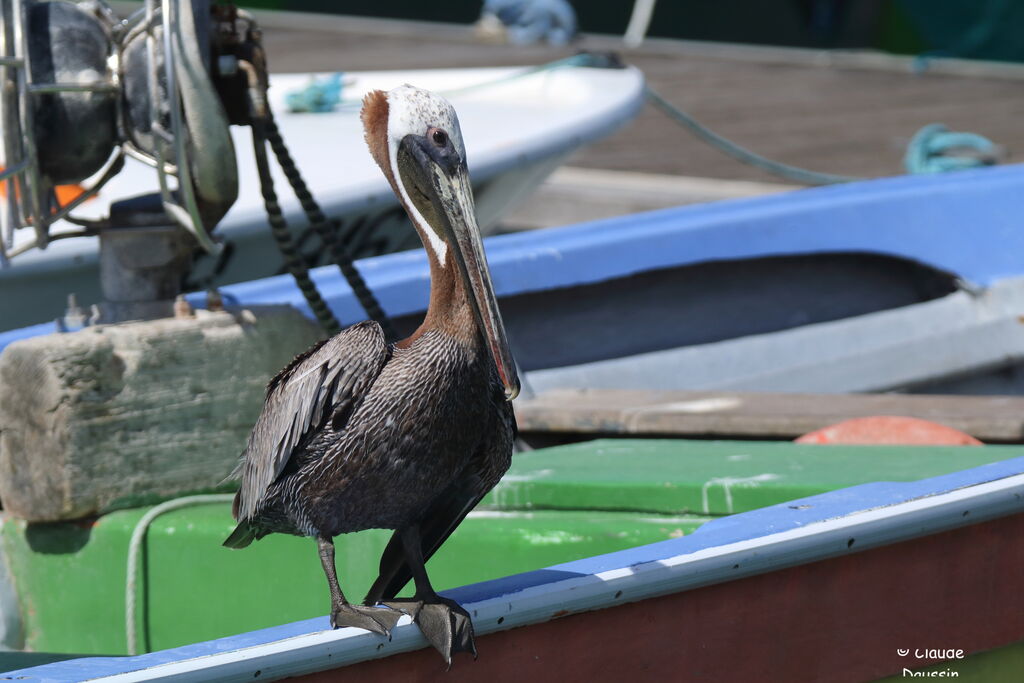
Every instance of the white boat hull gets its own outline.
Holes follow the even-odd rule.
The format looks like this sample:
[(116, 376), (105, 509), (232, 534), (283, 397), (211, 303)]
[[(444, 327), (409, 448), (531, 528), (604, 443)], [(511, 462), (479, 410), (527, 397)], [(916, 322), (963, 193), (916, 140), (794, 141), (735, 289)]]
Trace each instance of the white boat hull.
[[(576, 149), (609, 133), (632, 117), (641, 106), (643, 77), (636, 69), (606, 69), (565, 66), (542, 71), (520, 68), (453, 69), (412, 71), (354, 72), (345, 75), (350, 83), (336, 112), (321, 114), (287, 114), (284, 95), (308, 83), (310, 73), (273, 76), (270, 100), (280, 129), (305, 180), (354, 257), (366, 257), (420, 246), (391, 190), (367, 153), (358, 116), (360, 98), (371, 89), (388, 89), (407, 82), (446, 94), (459, 111), (481, 228), (487, 231), (527, 196)], [(11, 268), (0, 270), (0, 315), (4, 330), (59, 317), (69, 292), (86, 305), (100, 300), (97, 238), (78, 238), (53, 242), (46, 250), (29, 252), (15, 259)], [(282, 259), (269, 233), (247, 128), (233, 130), (240, 177), (239, 199), (217, 227), (217, 234), (232, 247), (230, 257), (218, 265), (216, 257), (202, 256), (189, 283), (198, 287), (216, 269), (213, 283), (219, 285), (265, 277), (281, 271)], [(98, 198), (83, 205), (77, 214), (88, 219), (106, 216), (111, 202), (157, 190), (154, 170), (131, 159), (123, 171), (105, 187)], [(298, 239), (308, 224), (281, 171), (275, 168), (275, 184), (283, 210)], [(303, 250), (314, 265), (326, 263), (318, 241), (312, 239)], [(15, 245), (32, 238), (31, 230), (20, 230)], [(57, 224), (55, 233), (75, 227)]]

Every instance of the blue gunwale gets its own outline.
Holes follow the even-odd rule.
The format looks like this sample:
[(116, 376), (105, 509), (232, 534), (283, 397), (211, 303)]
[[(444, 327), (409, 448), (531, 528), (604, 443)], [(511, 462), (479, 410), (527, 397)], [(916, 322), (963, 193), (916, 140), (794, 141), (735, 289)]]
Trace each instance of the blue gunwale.
[[(450, 590), (446, 594), (466, 605), (478, 621), (479, 634), (539, 621), (536, 605), (547, 600), (543, 610), (546, 615), (562, 607), (567, 588), (581, 594), (580, 586), (606, 588), (597, 600), (575, 608), (592, 609), (622, 603), (609, 595), (620, 584), (634, 589), (648, 580), (658, 582), (657, 592), (674, 592), (757, 574), (1018, 513), (1024, 513), (1024, 456), (913, 482), (879, 482), (852, 487), (714, 520), (688, 536)], [(37, 681), (67, 681), (118, 675), (158, 666), (273, 644), (278, 656), (289, 648), (332, 647), (333, 665), (339, 664), (339, 647), (345, 644), (349, 662), (422, 647), (424, 642), (414, 627), (398, 626), (393, 643), (378, 651), (380, 641), (371, 634), (352, 629), (329, 632), (326, 616), (134, 657), (99, 657), (70, 660), (5, 673), (7, 678)], [(520, 599), (525, 606), (519, 620), (510, 615), (503, 627), (494, 626), (493, 616)], [(732, 571), (736, 553), (716, 562), (715, 553), (749, 545), (743, 571)], [(773, 542), (794, 540), (785, 554), (774, 556), (764, 551)], [(232, 658), (231, 666), (244, 666), (256, 650)], [(855, 533), (859, 539), (855, 550), (849, 550), (845, 538)], [(327, 668), (327, 662), (309, 662), (307, 672)], [(641, 591), (626, 596), (625, 600), (651, 597)], [(667, 580), (665, 574), (673, 568), (683, 568)], [(264, 667), (265, 677), (275, 675)]]
[[(717, 260), (831, 252), (871, 252), (910, 259), (956, 275), (979, 286), (987, 286), (1000, 279), (1024, 274), (1024, 235), (1018, 228), (1018, 196), (1024, 189), (1024, 164), (933, 176), (900, 176), (765, 196), (672, 208), (561, 227), (492, 237), (485, 240), (496, 291), (501, 296), (592, 283), (651, 270)], [(390, 315), (401, 315), (425, 309), (429, 295), (429, 269), (422, 249), (361, 260), (358, 266)], [(242, 303), (290, 303), (307, 312), (301, 296), (290, 277), (284, 275), (222, 288)], [(360, 307), (334, 267), (321, 267), (312, 273), (325, 298), (342, 320), (362, 319)]]

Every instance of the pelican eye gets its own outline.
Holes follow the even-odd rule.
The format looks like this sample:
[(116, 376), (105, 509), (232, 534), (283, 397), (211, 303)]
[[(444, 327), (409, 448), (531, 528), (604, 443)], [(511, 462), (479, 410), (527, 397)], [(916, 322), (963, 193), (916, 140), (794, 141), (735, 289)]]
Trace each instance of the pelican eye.
[(444, 148), (447, 144), (449, 139), (447, 134), (443, 129), (435, 128), (430, 131), (430, 138), (435, 145), (440, 148)]

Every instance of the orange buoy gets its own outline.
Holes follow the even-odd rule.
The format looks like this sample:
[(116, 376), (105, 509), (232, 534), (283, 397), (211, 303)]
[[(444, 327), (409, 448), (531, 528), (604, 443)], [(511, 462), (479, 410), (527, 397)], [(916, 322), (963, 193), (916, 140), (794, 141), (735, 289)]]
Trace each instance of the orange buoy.
[(796, 443), (810, 444), (889, 445), (983, 445), (982, 442), (963, 432), (942, 424), (912, 417), (890, 416), (873, 416), (847, 420), (807, 433), (795, 439)]

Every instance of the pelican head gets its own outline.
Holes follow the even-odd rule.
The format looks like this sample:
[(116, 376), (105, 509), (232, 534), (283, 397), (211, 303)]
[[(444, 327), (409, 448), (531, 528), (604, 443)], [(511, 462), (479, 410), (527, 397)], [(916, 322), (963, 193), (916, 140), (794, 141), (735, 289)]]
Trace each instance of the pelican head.
[(365, 96), (361, 115), (370, 152), (384, 173), (413, 222), (437, 268), (457, 268), (467, 293), (479, 328), (485, 339), (509, 401), (519, 394), (519, 381), (496, 300), (476, 218), (472, 192), (467, 170), (465, 148), (455, 110), (447, 100), (426, 90), (405, 85), (387, 92), (373, 91)]

